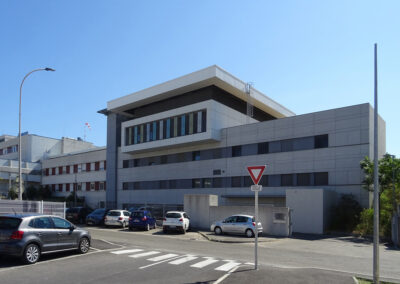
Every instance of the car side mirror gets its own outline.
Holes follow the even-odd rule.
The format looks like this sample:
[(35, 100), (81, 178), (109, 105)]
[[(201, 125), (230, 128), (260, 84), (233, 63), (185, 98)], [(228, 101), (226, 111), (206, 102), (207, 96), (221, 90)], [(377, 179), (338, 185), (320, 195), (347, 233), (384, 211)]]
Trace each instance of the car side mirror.
[(77, 228), (73, 225), (71, 226), (70, 226), (69, 230), (72, 231)]

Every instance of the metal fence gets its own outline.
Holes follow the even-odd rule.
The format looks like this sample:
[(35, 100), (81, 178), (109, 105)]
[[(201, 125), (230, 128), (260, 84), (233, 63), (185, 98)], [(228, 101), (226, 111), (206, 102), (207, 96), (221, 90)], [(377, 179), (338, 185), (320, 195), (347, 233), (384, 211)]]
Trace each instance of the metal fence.
[(51, 202), (43, 201), (7, 200), (0, 200), (0, 214), (9, 214), (32, 213), (37, 213), (44, 214), (53, 215), (65, 218), (65, 208), (66, 210), (65, 202)]

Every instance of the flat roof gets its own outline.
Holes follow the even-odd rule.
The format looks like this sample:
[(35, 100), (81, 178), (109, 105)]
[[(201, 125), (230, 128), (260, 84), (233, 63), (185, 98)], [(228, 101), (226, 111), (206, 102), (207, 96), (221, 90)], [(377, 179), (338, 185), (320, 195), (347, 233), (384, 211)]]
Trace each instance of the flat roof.
[[(194, 72), (163, 83), (159, 84), (125, 96), (112, 100), (107, 103), (107, 111), (122, 113), (127, 110), (145, 105), (179, 95), (188, 92), (209, 86), (214, 85), (228, 92), (246, 102), (249, 95), (245, 91), (246, 83), (216, 65), (211, 66)], [(293, 116), (296, 114), (254, 88), (251, 88), (251, 94), (252, 104), (263, 111), (279, 118)]]
[(78, 151), (61, 154), (57, 154), (55, 155), (49, 156), (46, 160), (68, 156), (83, 154), (90, 152), (106, 150), (106, 146), (102, 146), (104, 147), (97, 147), (80, 150)]

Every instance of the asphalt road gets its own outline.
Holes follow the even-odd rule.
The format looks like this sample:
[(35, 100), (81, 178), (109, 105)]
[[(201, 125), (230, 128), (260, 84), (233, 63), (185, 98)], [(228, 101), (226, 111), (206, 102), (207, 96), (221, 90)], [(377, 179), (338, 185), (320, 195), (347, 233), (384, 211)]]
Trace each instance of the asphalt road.
[[(159, 232), (133, 232), (116, 229), (91, 228), (93, 249), (86, 255), (69, 252), (43, 256), (42, 260), (34, 265), (22, 265), (16, 260), (0, 256), (0, 283), (7, 283), (170, 283), (340, 283), (354, 283), (353, 274), (369, 276), (372, 269), (372, 260), (367, 255), (372, 253), (371, 245), (367, 243), (358, 243), (354, 240), (344, 239), (273, 239), (259, 244), (259, 270), (254, 270), (254, 253), (253, 244), (245, 243), (230, 243), (210, 242), (197, 233), (163, 235)], [(399, 282), (400, 251), (383, 250), (383, 269), (380, 274), (386, 279)], [(388, 258), (392, 264), (386, 263)], [(369, 267), (364, 267), (367, 262)]]

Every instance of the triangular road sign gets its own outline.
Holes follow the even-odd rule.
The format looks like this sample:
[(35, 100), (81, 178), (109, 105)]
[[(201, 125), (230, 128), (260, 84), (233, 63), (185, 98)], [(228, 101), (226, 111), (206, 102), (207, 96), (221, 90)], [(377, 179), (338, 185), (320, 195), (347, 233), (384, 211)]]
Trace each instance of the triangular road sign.
[(255, 185), (259, 185), (258, 184), (261, 178), (266, 167), (267, 166), (264, 165), (260, 166), (251, 166), (247, 167), (247, 169), (250, 175), (252, 180)]

